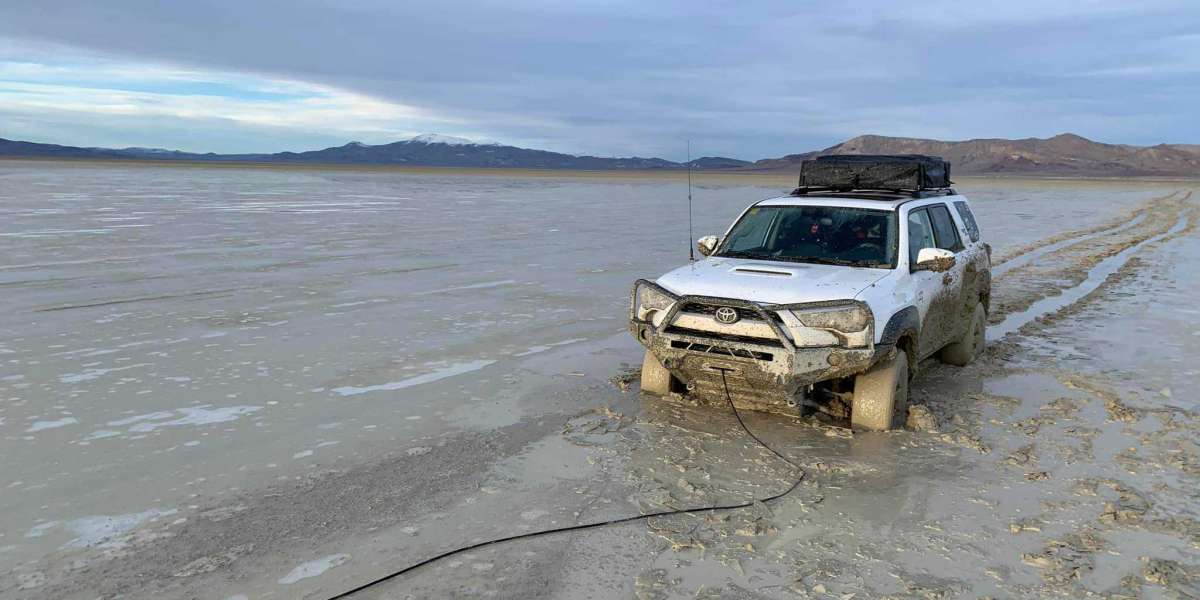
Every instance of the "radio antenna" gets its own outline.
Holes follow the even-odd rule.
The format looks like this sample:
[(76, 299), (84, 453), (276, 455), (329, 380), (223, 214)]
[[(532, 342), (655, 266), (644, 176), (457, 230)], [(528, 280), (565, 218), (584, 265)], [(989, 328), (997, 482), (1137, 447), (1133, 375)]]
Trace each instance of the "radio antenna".
[(687, 142), (687, 168), (688, 190), (687, 199), (688, 197), (688, 241), (689, 261), (695, 262), (693, 238), (692, 201), (692, 164), (690, 150), (690, 138)]

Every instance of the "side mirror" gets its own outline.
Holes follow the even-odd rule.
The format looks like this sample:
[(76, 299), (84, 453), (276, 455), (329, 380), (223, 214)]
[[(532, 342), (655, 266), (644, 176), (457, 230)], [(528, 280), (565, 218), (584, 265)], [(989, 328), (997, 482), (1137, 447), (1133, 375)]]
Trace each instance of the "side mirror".
[(702, 237), (697, 240), (697, 249), (700, 253), (702, 255), (706, 257), (712, 254), (715, 250), (719, 242), (719, 238), (714, 235), (708, 235)]
[(926, 270), (937, 272), (944, 272), (954, 267), (956, 260), (953, 252), (944, 249), (936, 248), (924, 248), (919, 251), (916, 264), (912, 266), (912, 271)]

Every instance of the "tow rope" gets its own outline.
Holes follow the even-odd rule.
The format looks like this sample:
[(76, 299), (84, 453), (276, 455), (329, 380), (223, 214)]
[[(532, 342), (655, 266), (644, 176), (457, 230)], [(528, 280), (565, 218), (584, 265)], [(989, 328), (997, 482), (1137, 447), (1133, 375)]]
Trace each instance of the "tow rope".
[(804, 478), (804, 472), (796, 463), (771, 447), (750, 430), (743, 420), (732, 399), (726, 378), (726, 369), (719, 369), (727, 402), (740, 427), (758, 444), (798, 471), (798, 475), (794, 482), (784, 491), (761, 499), (756, 499), (734, 504), (721, 505), (664, 511), (538, 531), (514, 535), (477, 543), (447, 551), (390, 573), (328, 598), (328, 600), (341, 600), (380, 584), (396, 579), (437, 561), (466, 552), (511, 541), (527, 539), (559, 533), (586, 530), (661, 517), (712, 511), (730, 510), (747, 508), (760, 503), (768, 503), (788, 495), (798, 487)]

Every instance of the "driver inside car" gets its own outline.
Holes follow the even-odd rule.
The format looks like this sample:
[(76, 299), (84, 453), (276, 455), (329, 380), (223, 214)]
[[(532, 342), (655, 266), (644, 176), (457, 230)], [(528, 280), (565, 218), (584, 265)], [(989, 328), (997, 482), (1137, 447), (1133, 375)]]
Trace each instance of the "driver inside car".
[(797, 217), (789, 220), (780, 227), (780, 231), (774, 243), (775, 254), (793, 257), (819, 255), (823, 253), (820, 237), (820, 223), (813, 219), (805, 217)]

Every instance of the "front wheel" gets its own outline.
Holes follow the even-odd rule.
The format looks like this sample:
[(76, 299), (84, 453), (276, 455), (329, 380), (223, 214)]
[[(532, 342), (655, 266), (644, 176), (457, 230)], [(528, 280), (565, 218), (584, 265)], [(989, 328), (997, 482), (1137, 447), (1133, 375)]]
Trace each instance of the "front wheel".
[(855, 429), (878, 431), (903, 428), (907, 417), (908, 397), (908, 362), (906, 354), (903, 350), (897, 350), (896, 355), (891, 359), (878, 364), (867, 371), (856, 376), (851, 409), (851, 426)]
[(957, 366), (966, 366), (976, 358), (985, 349), (985, 334), (987, 317), (982, 303), (977, 303), (970, 323), (964, 332), (963, 337), (942, 349), (939, 356), (942, 362)]
[(662, 396), (668, 395), (672, 387), (671, 383), (672, 377), (670, 373), (651, 352), (647, 350), (644, 355), (641, 373), (641, 387), (642, 391)]

